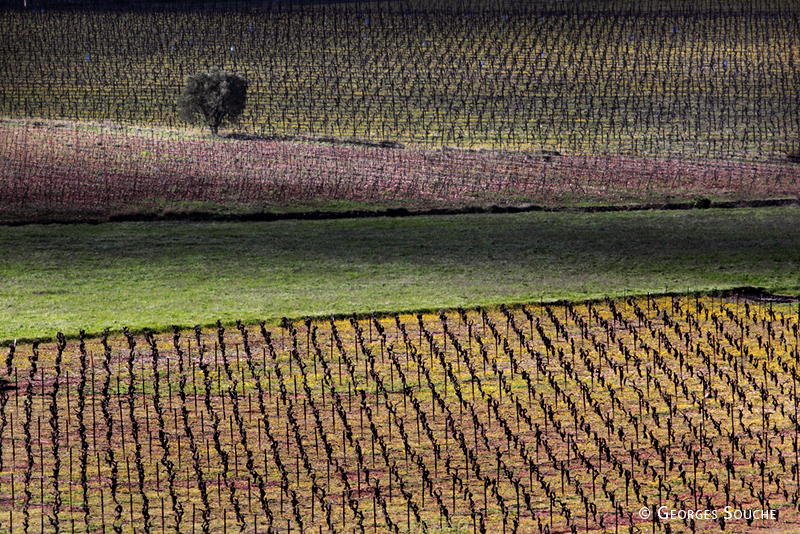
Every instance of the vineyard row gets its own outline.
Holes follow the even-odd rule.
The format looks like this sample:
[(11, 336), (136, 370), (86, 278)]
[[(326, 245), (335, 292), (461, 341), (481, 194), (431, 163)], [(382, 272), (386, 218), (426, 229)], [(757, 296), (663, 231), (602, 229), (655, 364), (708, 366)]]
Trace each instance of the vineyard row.
[[(0, 525), (31, 531), (93, 532), (97, 530), (161, 532), (403, 532), (451, 527), (466, 532), (569, 532), (620, 529), (632, 524), (658, 532), (717, 531), (726, 521), (658, 520), (657, 509), (771, 509), (782, 525), (800, 525), (800, 461), (798, 447), (798, 312), (795, 304), (766, 305), (726, 299), (672, 297), (450, 312), (323, 321), (285, 321), (276, 327), (238, 325), (235, 329), (176, 331), (172, 336), (148, 334), (68, 341), (61, 335), (53, 345), (11, 346), (4, 361), (7, 386), (0, 394)], [(726, 525), (733, 532), (749, 531), (753, 518)], [(647, 523), (635, 512), (643, 507), (655, 512)]]

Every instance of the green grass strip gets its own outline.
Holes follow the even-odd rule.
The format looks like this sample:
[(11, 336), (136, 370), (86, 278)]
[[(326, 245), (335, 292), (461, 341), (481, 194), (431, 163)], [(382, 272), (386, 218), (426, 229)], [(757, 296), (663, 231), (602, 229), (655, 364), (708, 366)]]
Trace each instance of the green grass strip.
[(800, 210), (793, 208), (594, 213), (539, 213), (256, 223), (159, 222), (92, 225), (35, 225), (0, 228), (0, 341), (53, 337), (58, 330), (73, 337), (82, 328), (91, 333), (124, 327), (164, 329), (172, 325), (210, 324), (219, 318), (226, 322), (374, 311), (384, 312), (562, 299), (579, 299), (661, 292), (710, 291), (748, 285), (783, 293), (800, 294)]

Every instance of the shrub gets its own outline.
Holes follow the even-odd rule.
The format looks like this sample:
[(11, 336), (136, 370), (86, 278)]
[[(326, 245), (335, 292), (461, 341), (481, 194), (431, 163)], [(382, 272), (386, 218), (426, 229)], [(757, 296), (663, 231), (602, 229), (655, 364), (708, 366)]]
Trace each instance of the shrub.
[(217, 136), (219, 127), (224, 124), (235, 123), (244, 109), (246, 102), (248, 83), (245, 79), (236, 74), (229, 73), (215, 67), (208, 71), (196, 74), (187, 77), (185, 85), (177, 101), (179, 117), (186, 122), (208, 126), (213, 134)]

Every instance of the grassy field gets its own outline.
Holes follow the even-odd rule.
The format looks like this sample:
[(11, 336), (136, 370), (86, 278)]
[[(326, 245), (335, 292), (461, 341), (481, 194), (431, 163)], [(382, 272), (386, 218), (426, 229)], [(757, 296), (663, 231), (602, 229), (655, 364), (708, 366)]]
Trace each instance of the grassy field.
[(0, 340), (53, 337), (58, 330), (74, 337), (81, 328), (96, 334), (106, 328), (165, 329), (175, 325), (211, 324), (219, 318), (229, 325), (237, 319), (248, 321), (373, 311), (386, 312), (564, 299), (578, 300), (630, 294), (717, 290), (740, 286), (759, 286), (775, 292), (800, 293), (800, 211), (795, 208), (590, 213), (540, 213), (257, 223), (204, 223), (178, 222), (56, 226), (36, 225), (2, 228), (0, 243)]

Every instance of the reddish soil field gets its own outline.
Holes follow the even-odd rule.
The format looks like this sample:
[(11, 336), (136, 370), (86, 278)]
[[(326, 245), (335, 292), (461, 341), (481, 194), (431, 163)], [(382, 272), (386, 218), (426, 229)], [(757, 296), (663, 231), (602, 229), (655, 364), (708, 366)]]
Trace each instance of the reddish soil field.
[(17, 123), (0, 123), (0, 219), (7, 221), (105, 219), (115, 216), (176, 214), (183, 212), (246, 213), (400, 207), (411, 209), (536, 204), (544, 207), (684, 202), (703, 197), (716, 201), (796, 197), (800, 194), (800, 165), (784, 162), (749, 162), (584, 155), (551, 155), (539, 153), (480, 150), (385, 148), (355, 144), (260, 140), (204, 139), (104, 125), (91, 130), (85, 125), (49, 122)]

